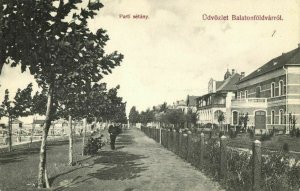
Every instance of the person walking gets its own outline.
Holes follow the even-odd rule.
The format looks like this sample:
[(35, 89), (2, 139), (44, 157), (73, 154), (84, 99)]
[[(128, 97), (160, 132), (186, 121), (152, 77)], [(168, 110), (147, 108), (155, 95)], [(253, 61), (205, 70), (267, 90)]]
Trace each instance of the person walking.
[(110, 141), (111, 149), (114, 150), (115, 150), (115, 142), (118, 134), (120, 134), (120, 131), (118, 126), (116, 126), (110, 125), (108, 131), (108, 132), (110, 135)]

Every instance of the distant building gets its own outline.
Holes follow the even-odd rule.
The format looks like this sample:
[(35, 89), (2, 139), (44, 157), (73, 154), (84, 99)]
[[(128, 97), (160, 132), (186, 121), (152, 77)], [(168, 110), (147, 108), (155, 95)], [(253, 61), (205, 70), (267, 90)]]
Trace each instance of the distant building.
[(188, 94), (186, 101), (186, 103), (187, 109), (193, 111), (191, 112), (196, 112), (197, 110), (197, 98), (201, 96), (189, 96)]
[[(12, 122), (12, 132), (15, 133), (21, 128), (23, 127), (23, 122), (17, 119), (13, 119)], [(8, 122), (5, 122), (1, 121), (0, 126), (0, 134), (6, 134), (6, 133), (8, 130)]]
[(222, 113), (225, 117), (224, 124), (229, 124), (231, 120), (231, 101), (235, 96), (237, 91), (237, 87), (236, 83), (244, 76), (244, 73), (240, 74), (236, 73), (234, 68), (230, 74), (228, 69), (224, 76), (224, 81), (217, 81), (211, 78), (208, 84), (208, 94), (206, 94), (197, 98), (197, 103), (198, 123), (203, 124), (207, 124), (209, 123), (214, 124), (218, 124), (218, 118)]
[(183, 112), (186, 113), (187, 111), (186, 101), (184, 100), (179, 100), (175, 102), (173, 102), (172, 110), (173, 109), (179, 109)]

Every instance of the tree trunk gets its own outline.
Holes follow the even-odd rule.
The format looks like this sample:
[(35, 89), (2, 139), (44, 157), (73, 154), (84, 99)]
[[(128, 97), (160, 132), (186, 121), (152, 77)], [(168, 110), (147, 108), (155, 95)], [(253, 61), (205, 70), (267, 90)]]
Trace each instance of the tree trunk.
[(53, 98), (53, 90), (51, 85), (49, 88), (47, 103), (47, 108), (45, 121), (43, 131), (42, 140), (40, 150), (40, 160), (39, 164), (38, 181), (38, 188), (44, 188), (45, 186), (45, 180), (47, 177), (46, 175), (45, 177), (46, 159), (46, 151), (47, 137), (48, 133), (51, 123), (51, 114), (53, 106), (52, 100)]
[(69, 116), (69, 165), (72, 166), (73, 164), (73, 138), (72, 123), (72, 116)]
[(36, 125), (32, 124), (31, 134), (30, 138), (30, 142), (29, 146), (30, 148), (33, 140), (34, 128), (34, 126)]
[(8, 119), (8, 142), (9, 140), (8, 145), (9, 143), (8, 147), (8, 151), (11, 152), (12, 150), (12, 120), (10, 116)]
[(84, 128), (83, 126), (84, 130), (83, 132), (82, 147), (82, 156), (84, 156), (84, 152), (85, 142), (86, 133), (87, 125), (87, 118), (85, 118), (84, 121)]

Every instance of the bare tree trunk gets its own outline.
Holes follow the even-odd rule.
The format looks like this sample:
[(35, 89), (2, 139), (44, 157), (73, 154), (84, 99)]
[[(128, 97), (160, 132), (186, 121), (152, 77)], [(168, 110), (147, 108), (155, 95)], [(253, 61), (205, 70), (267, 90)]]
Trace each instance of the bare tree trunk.
[(8, 141), (9, 141), (8, 145), (9, 143), (8, 147), (8, 151), (11, 152), (12, 150), (12, 120), (10, 116), (8, 119)]
[(73, 138), (72, 123), (72, 116), (69, 116), (69, 165), (72, 166), (73, 164)]
[(83, 133), (82, 146), (82, 156), (84, 156), (84, 152), (85, 142), (86, 133), (87, 125), (87, 118), (85, 118), (84, 121), (84, 129)]
[(46, 166), (46, 151), (47, 137), (48, 133), (51, 123), (51, 115), (53, 104), (52, 102), (53, 90), (51, 85), (49, 88), (47, 103), (47, 108), (45, 121), (43, 131), (42, 140), (40, 150), (40, 160), (39, 164), (38, 181), (38, 188), (42, 188), (45, 187), (45, 182), (46, 184), (45, 178), (46, 180), (47, 176), (45, 176), (46, 170), (45, 172)]
[(32, 126), (30, 138), (30, 142), (29, 146), (30, 148), (33, 140), (34, 128), (34, 126), (36, 125), (32, 124)]

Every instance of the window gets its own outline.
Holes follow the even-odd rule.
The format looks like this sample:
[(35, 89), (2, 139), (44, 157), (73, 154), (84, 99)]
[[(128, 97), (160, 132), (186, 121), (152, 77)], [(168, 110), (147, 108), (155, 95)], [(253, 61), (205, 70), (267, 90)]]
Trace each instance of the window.
[(271, 97), (275, 97), (275, 84), (274, 81), (271, 85)]
[(238, 112), (237, 111), (233, 111), (232, 115), (232, 119), (233, 125), (237, 125), (238, 123)]
[(284, 84), (282, 80), (280, 81), (279, 82), (279, 96), (286, 94), (284, 92)]
[(285, 124), (284, 112), (285, 111), (281, 110), (279, 112), (279, 124)]
[(271, 124), (275, 124), (275, 111), (273, 111), (275, 110), (271, 111)]
[(261, 96), (261, 87), (259, 85), (256, 89), (256, 98), (260, 98)]
[(240, 99), (242, 99), (243, 95), (243, 93), (244, 92), (240, 91)]
[(248, 91), (246, 89), (245, 94), (245, 98), (248, 98)]

